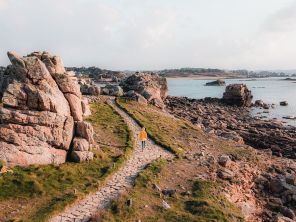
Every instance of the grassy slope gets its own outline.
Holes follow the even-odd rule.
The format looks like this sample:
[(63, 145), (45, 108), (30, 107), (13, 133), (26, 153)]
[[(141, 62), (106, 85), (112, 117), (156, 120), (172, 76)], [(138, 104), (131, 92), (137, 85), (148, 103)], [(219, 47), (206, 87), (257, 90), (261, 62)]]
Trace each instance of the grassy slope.
[(13, 168), (14, 173), (5, 175), (0, 177), (0, 221), (43, 221), (50, 215), (62, 210), (68, 204), (88, 193), (95, 190), (100, 184), (104, 178), (117, 168), (112, 166), (115, 161), (117, 166), (124, 161), (125, 157), (133, 146), (133, 138), (127, 126), (119, 115), (108, 105), (103, 103), (92, 104), (92, 109), (93, 115), (87, 119), (94, 125), (95, 134), (95, 140), (105, 144), (109, 144), (111, 139), (115, 142), (115, 146), (109, 145), (101, 146), (100, 150), (95, 151), (95, 157), (93, 161), (86, 163), (74, 164), (76, 163), (68, 163), (57, 166), (50, 165), (46, 166), (32, 166), (24, 168), (20, 167)]
[[(197, 169), (192, 172), (188, 172), (189, 169), (184, 169), (185, 175), (184, 181), (174, 181), (174, 172), (180, 171), (185, 161), (181, 159), (175, 160), (175, 163), (168, 166), (162, 162), (154, 163), (140, 175), (133, 190), (128, 194), (117, 202), (103, 214), (103, 221), (134, 221), (140, 219), (144, 222), (149, 221), (182, 221), (186, 222), (201, 221), (244, 221), (238, 209), (223, 197), (221, 190), (222, 186), (216, 183), (209, 181), (203, 181), (195, 179), (191, 176), (199, 172)], [(148, 132), (158, 143), (180, 155), (181, 156), (197, 144), (207, 144), (207, 148), (217, 155), (224, 153), (234, 155), (239, 159), (243, 159), (247, 161), (257, 162), (258, 161), (251, 152), (241, 147), (236, 147), (234, 143), (210, 137), (202, 132), (186, 121), (174, 119), (161, 113), (155, 108), (151, 106), (144, 106), (132, 101), (118, 100), (118, 104), (123, 108), (141, 124), (145, 126)], [(159, 193), (152, 188), (153, 183), (159, 184), (163, 187), (168, 186), (178, 188), (180, 184), (191, 187), (191, 194), (183, 196), (179, 193), (174, 197), (165, 198), (172, 207), (168, 210), (164, 210), (162, 206), (162, 198), (160, 198)], [(125, 202), (129, 199), (133, 199), (133, 203), (132, 207), (128, 207)], [(168, 181), (173, 181), (169, 185)]]
[[(160, 145), (176, 154), (181, 157), (189, 145), (190, 147), (190, 142), (195, 135), (192, 135), (192, 131), (199, 134), (199, 131), (186, 121), (176, 119), (172, 122), (172, 118), (164, 115), (160, 115), (159, 111), (155, 107), (151, 106), (140, 105), (136, 102), (132, 101), (127, 101), (120, 99), (116, 102), (137, 121), (141, 126), (145, 126), (148, 134), (156, 142)], [(187, 140), (182, 139), (186, 138)]]
[[(243, 219), (238, 209), (224, 198), (221, 193), (221, 189), (218, 184), (208, 181), (194, 180), (192, 186), (191, 191), (188, 195), (176, 194), (172, 197), (168, 197), (160, 196), (159, 192), (154, 189), (152, 184), (159, 184), (162, 179), (166, 176), (165, 172), (168, 167), (164, 160), (159, 160), (150, 165), (147, 169), (140, 174), (136, 181), (136, 185), (130, 194), (123, 197), (117, 202), (114, 202), (111, 207), (107, 211), (102, 214), (102, 222), (133, 222), (139, 220), (146, 222), (164, 222), (168, 221), (173, 222), (220, 222), (243, 221)], [(162, 206), (162, 200), (164, 199), (169, 203), (171, 208), (166, 211)], [(128, 200), (132, 200), (132, 205), (128, 207), (127, 202)]]
[(116, 103), (120, 106), (136, 120), (141, 126), (145, 126), (148, 133), (151, 138), (159, 144), (165, 148), (175, 153), (180, 157), (182, 157), (186, 151), (190, 149), (190, 147), (195, 146), (197, 142), (206, 144), (211, 147), (219, 147), (220, 150), (227, 154), (235, 155), (239, 158), (246, 158), (250, 161), (258, 161), (248, 150), (241, 148), (234, 147), (234, 143), (229, 143), (226, 141), (217, 140), (212, 138), (208, 135), (204, 133), (189, 122), (185, 120), (176, 119), (162, 113), (158, 109), (151, 105), (147, 106), (143, 105), (133, 101), (127, 101), (123, 99), (118, 99)]

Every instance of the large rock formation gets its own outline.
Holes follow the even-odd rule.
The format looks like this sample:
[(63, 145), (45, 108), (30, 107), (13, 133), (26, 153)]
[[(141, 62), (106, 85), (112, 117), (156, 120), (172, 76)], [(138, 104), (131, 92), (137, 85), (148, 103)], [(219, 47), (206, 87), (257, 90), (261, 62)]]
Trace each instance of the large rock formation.
[[(12, 64), (8, 66), (0, 80), (0, 98), (4, 106), (0, 108), (0, 160), (4, 161), (9, 165), (49, 164), (53, 163), (58, 164), (65, 162), (68, 151), (72, 150), (70, 146), (75, 135), (75, 123), (83, 121), (83, 116), (90, 114), (87, 102), (83, 100), (77, 80), (72, 72), (66, 72), (60, 58), (56, 56), (52, 56), (46, 52), (35, 52), (22, 58), (13, 52), (8, 52), (8, 56)], [(88, 143), (92, 142), (91, 138), (86, 138)], [(82, 152), (89, 152), (89, 150), (84, 151)]]
[(245, 84), (231, 84), (226, 87), (226, 90), (224, 94), (223, 93), (223, 98), (222, 100), (227, 104), (231, 105), (244, 106), (248, 107), (251, 106), (253, 97), (251, 91), (249, 90)]
[(161, 77), (156, 74), (152, 73), (136, 73), (128, 77), (123, 81), (120, 84), (125, 92), (134, 91), (139, 94), (143, 96), (148, 102), (149, 103), (154, 105), (160, 108), (164, 108), (164, 101), (168, 94), (168, 90), (166, 78)]

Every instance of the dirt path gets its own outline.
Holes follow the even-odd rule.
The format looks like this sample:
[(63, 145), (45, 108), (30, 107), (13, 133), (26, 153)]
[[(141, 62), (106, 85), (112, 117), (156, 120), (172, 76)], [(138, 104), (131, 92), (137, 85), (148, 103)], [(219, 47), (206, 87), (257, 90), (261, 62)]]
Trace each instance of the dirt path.
[(104, 186), (102, 187), (96, 192), (89, 195), (85, 198), (69, 208), (65, 210), (65, 212), (49, 220), (51, 222), (76, 222), (89, 221), (91, 215), (95, 212), (104, 208), (113, 200), (119, 197), (121, 193), (125, 192), (129, 188), (131, 188), (136, 177), (144, 168), (148, 164), (154, 160), (160, 157), (170, 159), (174, 157), (171, 153), (165, 150), (161, 147), (157, 145), (148, 137), (146, 149), (142, 152), (141, 145), (138, 136), (141, 129), (139, 125), (129, 116), (121, 109), (116, 105), (114, 99), (108, 102), (124, 119), (133, 133), (136, 141), (136, 146), (133, 152), (129, 158), (119, 170), (111, 176)]

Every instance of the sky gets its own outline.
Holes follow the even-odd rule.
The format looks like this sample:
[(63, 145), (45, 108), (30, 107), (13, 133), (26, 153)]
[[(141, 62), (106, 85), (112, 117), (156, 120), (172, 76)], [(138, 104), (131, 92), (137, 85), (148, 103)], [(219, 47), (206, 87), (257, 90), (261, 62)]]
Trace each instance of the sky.
[(167, 68), (196, 67), (208, 68), (260, 70), (287, 69), (296, 69), (296, 0), (0, 0), (0, 65), (9, 65), (6, 52), (12, 50), (23, 56), (33, 51), (48, 51), (53, 54), (61, 56), (66, 66), (97, 66), (101, 68), (116, 70), (155, 70)]

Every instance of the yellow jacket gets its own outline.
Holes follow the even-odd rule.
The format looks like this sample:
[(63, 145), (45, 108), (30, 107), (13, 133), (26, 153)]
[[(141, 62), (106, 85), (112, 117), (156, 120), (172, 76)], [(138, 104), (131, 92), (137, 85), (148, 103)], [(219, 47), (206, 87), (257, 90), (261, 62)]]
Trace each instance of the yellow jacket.
[(142, 129), (139, 135), (140, 140), (142, 141), (147, 140), (147, 135), (146, 131)]

